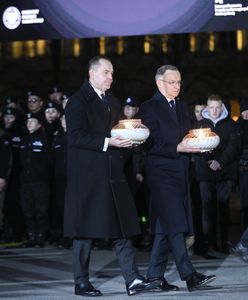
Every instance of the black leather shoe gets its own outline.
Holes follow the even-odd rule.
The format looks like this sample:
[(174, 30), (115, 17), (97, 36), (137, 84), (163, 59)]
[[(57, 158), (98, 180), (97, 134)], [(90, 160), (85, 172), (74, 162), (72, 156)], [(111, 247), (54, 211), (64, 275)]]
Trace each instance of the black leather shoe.
[(36, 241), (36, 237), (34, 233), (30, 232), (28, 233), (27, 234), (27, 240), (24, 244), (25, 247), (35, 247)]
[(126, 285), (127, 294), (130, 296), (134, 295), (142, 291), (147, 291), (152, 289), (151, 287), (151, 283), (148, 282), (144, 277), (140, 276), (136, 278), (131, 282), (127, 284)]
[(231, 249), (233, 253), (241, 255), (246, 254), (248, 253), (248, 248), (243, 246), (240, 242), (238, 244), (231, 248)]
[(221, 252), (226, 254), (230, 254), (232, 252), (231, 247), (232, 249), (231, 244), (229, 241), (224, 241), (223, 243), (222, 241), (221, 248)]
[(194, 273), (193, 273), (191, 277), (187, 280), (186, 281), (187, 287), (189, 291), (198, 290), (202, 288), (204, 286), (216, 279), (216, 277), (215, 275), (211, 275), (207, 276), (203, 274), (196, 272)]
[(240, 242), (236, 245), (237, 246), (232, 247), (231, 252), (232, 250), (232, 253), (238, 254), (242, 259), (244, 262), (248, 263), (248, 248), (243, 246)]
[(36, 237), (36, 244), (38, 247), (43, 248), (45, 245), (45, 234), (41, 233), (38, 233)]
[(76, 284), (75, 287), (75, 295), (89, 296), (93, 297), (98, 296), (102, 296), (102, 292), (101, 294), (100, 290), (96, 290), (89, 281), (88, 282)]
[[(158, 277), (156, 278), (150, 278), (149, 277), (148, 282), (152, 284), (151, 285), (150, 288), (153, 289), (160, 290), (168, 292), (171, 291), (175, 291), (179, 290), (179, 288), (178, 286), (169, 284), (165, 278), (163, 277)], [(153, 288), (152, 286), (153, 284)]]

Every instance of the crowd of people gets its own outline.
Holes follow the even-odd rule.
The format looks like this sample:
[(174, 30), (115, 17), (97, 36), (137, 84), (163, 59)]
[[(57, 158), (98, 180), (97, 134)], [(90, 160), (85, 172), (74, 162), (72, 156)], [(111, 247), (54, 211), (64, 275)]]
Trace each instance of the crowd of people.
[(42, 247), (49, 241), (52, 244), (70, 247), (71, 241), (63, 237), (64, 200), (66, 181), (66, 125), (64, 113), (64, 108), (68, 97), (64, 94), (55, 86), (47, 97), (47, 101), (43, 100), (37, 93), (32, 92), (28, 92), (25, 101), (25, 105), (21, 106), (19, 101), (9, 98), (4, 100), (1, 106), (1, 159), (0, 172), (1, 184), (0, 188), (1, 194), (1, 216), (0, 220), (1, 234), (1, 240), (4, 242), (23, 242), (24, 246), (31, 247), (37, 246)]
[[(7, 242), (22, 242), (25, 247), (43, 247), (48, 243), (67, 248), (73, 247), (73, 269), (76, 295), (101, 296), (101, 292), (92, 285), (89, 278), (89, 270), (91, 249), (96, 245), (109, 246), (115, 250), (125, 283), (128, 295), (149, 290), (175, 291), (179, 288), (168, 283), (164, 276), (170, 252), (173, 256), (181, 279), (185, 281), (189, 291), (201, 288), (215, 279), (215, 275), (205, 275), (196, 271), (191, 261), (189, 247), (197, 254), (211, 259), (211, 250), (227, 253), (235, 252), (248, 262), (248, 195), (247, 191), (248, 161), (248, 100), (242, 100), (239, 121), (233, 122), (225, 100), (218, 94), (209, 95), (205, 101), (197, 101), (190, 107), (178, 97), (181, 90), (182, 80), (180, 72), (175, 66), (165, 65), (159, 68), (155, 75), (157, 90), (151, 98), (141, 104), (132, 95), (121, 104), (109, 91), (113, 80), (113, 65), (107, 57), (98, 56), (89, 61), (88, 77), (78, 91), (69, 97), (55, 86), (45, 101), (35, 92), (28, 92), (24, 106), (10, 98), (4, 100), (1, 106), (0, 165), (0, 218), (1, 240)], [(131, 141), (111, 136), (110, 132), (120, 119), (140, 118), (150, 131), (150, 136), (144, 144), (135, 147)], [(184, 137), (190, 128), (211, 128), (221, 139), (216, 149), (202, 153), (200, 149), (189, 147)], [(239, 185), (241, 218), (243, 234), (236, 246), (230, 243), (230, 198), (234, 185)], [(151, 252), (146, 278), (140, 275), (135, 262), (135, 247), (147, 247)]]

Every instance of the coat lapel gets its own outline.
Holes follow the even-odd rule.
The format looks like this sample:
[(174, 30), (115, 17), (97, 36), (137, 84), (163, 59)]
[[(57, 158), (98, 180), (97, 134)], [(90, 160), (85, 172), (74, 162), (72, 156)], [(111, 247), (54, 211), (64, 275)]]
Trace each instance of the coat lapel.
[(173, 111), (169, 104), (169, 103), (165, 97), (160, 93), (156, 93), (155, 98), (155, 99), (158, 103), (158, 113), (161, 118), (166, 118), (164, 117), (171, 119), (175, 124), (179, 125), (178, 120), (177, 113), (178, 115), (178, 109), (176, 105), (176, 113), (174, 112)]

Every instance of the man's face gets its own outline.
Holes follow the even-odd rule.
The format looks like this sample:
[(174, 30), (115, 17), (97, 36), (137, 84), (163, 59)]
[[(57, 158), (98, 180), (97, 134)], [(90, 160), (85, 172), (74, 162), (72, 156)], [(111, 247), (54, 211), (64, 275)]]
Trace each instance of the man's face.
[(168, 69), (160, 80), (159, 78), (156, 82), (159, 90), (167, 99), (174, 99), (177, 97), (180, 92), (181, 86), (181, 76), (179, 71), (169, 70)]
[(59, 104), (61, 104), (62, 94), (63, 96), (62, 92), (54, 92), (50, 94), (50, 100), (55, 102)]
[(28, 119), (26, 124), (27, 126), (27, 130), (28, 128), (29, 133), (32, 133), (39, 129), (41, 126), (41, 125), (37, 119), (33, 118), (29, 119)]
[(209, 114), (209, 116), (213, 119), (218, 119), (220, 116), (223, 110), (223, 105), (222, 101), (210, 100), (209, 99), (207, 103), (207, 107)]
[(4, 115), (3, 119), (4, 121), (5, 128), (11, 128), (16, 119), (14, 115), (10, 114), (11, 115)]
[(203, 119), (203, 117), (201, 113), (204, 108), (207, 106), (205, 105), (195, 105), (194, 111), (196, 119), (198, 120), (196, 121), (199, 121)]
[(47, 108), (45, 111), (45, 117), (48, 123), (51, 123), (60, 117), (60, 114), (56, 108)]
[(28, 110), (33, 113), (34, 113), (38, 112), (41, 108), (43, 103), (38, 96), (32, 95), (28, 97), (27, 104)]
[(134, 107), (129, 105), (125, 105), (124, 108), (124, 115), (125, 115), (127, 119), (131, 119), (133, 117), (137, 114), (139, 109), (138, 107)]
[(95, 88), (99, 89), (100, 91), (104, 92), (110, 88), (113, 80), (113, 68), (112, 64), (108, 61), (104, 59), (100, 59), (99, 64), (94, 67), (95, 68), (90, 69), (89, 74), (89, 80)]

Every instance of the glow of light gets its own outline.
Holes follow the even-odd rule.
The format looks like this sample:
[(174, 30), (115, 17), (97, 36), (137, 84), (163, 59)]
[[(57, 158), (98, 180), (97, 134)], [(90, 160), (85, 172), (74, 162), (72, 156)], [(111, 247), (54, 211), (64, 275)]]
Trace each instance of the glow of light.
[(106, 53), (106, 42), (105, 37), (100, 37), (99, 42), (99, 51), (100, 55), (105, 55)]
[(74, 39), (73, 42), (73, 55), (76, 57), (80, 56), (81, 47), (80, 43), (80, 39)]
[(16, 41), (11, 43), (11, 48), (12, 56), (14, 59), (18, 59), (22, 57), (23, 55), (23, 42)]
[(236, 33), (236, 44), (237, 50), (241, 51), (242, 49), (243, 51), (244, 44), (243, 31), (241, 30), (237, 30)]
[(163, 35), (161, 39), (162, 39), (162, 51), (163, 53), (167, 53), (168, 51), (168, 35)]
[(47, 42), (44, 40), (37, 40), (36, 43), (36, 52), (37, 56), (44, 56), (46, 53), (46, 46)]
[(190, 43), (189, 47), (190, 45), (190, 52), (196, 52), (197, 42), (196, 35), (192, 33), (191, 35), (190, 33), (189, 39), (190, 37), (189, 43)]
[(209, 36), (209, 51), (211, 52), (215, 51), (215, 37), (213, 33), (210, 33)]
[(124, 41), (123, 37), (118, 37), (117, 44), (117, 53), (118, 55), (122, 55), (124, 52)]
[(150, 41), (149, 36), (145, 36), (144, 47), (143, 45), (144, 49), (144, 52), (145, 54), (149, 54), (151, 51), (151, 45)]
[(197, 130), (197, 138), (204, 139), (206, 137), (205, 130), (201, 128)]
[(25, 44), (24, 43), (25, 47), (25, 56), (31, 58), (33, 58), (35, 55), (35, 41), (29, 40), (31, 41), (26, 41), (24, 42)]

